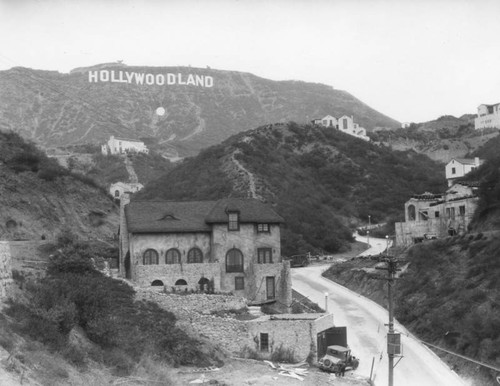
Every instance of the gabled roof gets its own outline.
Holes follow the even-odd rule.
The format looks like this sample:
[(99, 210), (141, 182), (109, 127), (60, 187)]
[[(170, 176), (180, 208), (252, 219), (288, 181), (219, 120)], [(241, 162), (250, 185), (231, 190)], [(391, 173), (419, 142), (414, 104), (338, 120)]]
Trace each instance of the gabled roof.
[(464, 165), (475, 165), (475, 159), (456, 158), (455, 158), (452, 158), (448, 163), (448, 164), (452, 162), (453, 160)]
[(235, 211), (239, 212), (239, 222), (244, 223), (280, 223), (285, 221), (270, 206), (254, 199), (241, 199), (234, 198), (215, 201), (132, 201), (125, 208), (125, 214), (129, 233), (162, 233), (211, 232), (211, 223), (228, 223), (228, 212)]
[(206, 218), (206, 223), (228, 223), (228, 218), (227, 213), (233, 211), (239, 212), (239, 221), (243, 223), (283, 223), (284, 219), (280, 216), (267, 204), (255, 199), (249, 199), (230, 198), (218, 200)]
[(182, 202), (178, 201), (131, 201), (125, 208), (125, 214), (129, 232), (134, 233), (164, 233), (187, 232), (211, 232), (211, 227), (205, 222), (205, 218), (215, 204), (215, 201), (186, 201)]

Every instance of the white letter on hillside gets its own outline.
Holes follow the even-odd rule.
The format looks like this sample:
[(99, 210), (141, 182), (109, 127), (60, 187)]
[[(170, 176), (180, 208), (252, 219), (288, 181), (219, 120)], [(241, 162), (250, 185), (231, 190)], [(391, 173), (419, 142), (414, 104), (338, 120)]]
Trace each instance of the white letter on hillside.
[(153, 85), (154, 83), (154, 75), (152, 74), (146, 74), (145, 79), (146, 79), (146, 83), (149, 85)]
[(127, 78), (126, 81), (128, 83), (132, 83), (132, 80), (134, 76), (134, 73), (133, 72), (129, 73), (130, 72), (125, 72), (126, 78)]
[(105, 82), (109, 81), (109, 71), (107, 70), (102, 70), (99, 72), (100, 76), (100, 81)]
[(96, 71), (89, 71), (88, 74), (88, 81), (91, 82), (97, 82), (98, 80), (98, 72)]
[(195, 81), (193, 75), (191, 74), (188, 75), (187, 85), (195, 85)]
[(212, 87), (213, 85), (213, 78), (210, 76), (205, 76), (205, 87)]
[(165, 78), (163, 74), (157, 74), (155, 80), (156, 80), (156, 84), (159, 85), (164, 85), (165, 83)]
[(140, 73), (134, 73), (135, 75), (136, 84), (143, 84), (144, 80), (145, 73), (144, 75), (144, 73), (138, 74)]
[(169, 73), (167, 75), (167, 84), (170, 85), (174, 85), (176, 82), (175, 74)]
[(182, 74), (180, 73), (178, 73), (178, 84), (181, 85), (186, 85), (186, 84), (185, 80), (183, 83), (182, 78)]

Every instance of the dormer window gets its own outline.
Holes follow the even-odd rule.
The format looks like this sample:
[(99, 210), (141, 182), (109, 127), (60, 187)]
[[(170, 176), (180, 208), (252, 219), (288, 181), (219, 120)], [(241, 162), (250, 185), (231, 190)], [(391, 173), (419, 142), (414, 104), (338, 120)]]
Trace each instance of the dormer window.
[(261, 223), (257, 224), (257, 232), (260, 233), (269, 233), (270, 231), (270, 227), (268, 223)]
[(231, 231), (238, 231), (239, 229), (239, 213), (237, 212), (229, 212), (228, 215), (228, 230)]

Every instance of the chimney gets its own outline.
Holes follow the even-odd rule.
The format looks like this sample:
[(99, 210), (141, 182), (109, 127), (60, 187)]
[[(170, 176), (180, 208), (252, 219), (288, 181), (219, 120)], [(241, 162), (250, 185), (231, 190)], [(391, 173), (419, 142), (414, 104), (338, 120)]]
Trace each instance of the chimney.
[(478, 165), (479, 167), (480, 163), (479, 157), (475, 157), (474, 159), (474, 163), (477, 167)]

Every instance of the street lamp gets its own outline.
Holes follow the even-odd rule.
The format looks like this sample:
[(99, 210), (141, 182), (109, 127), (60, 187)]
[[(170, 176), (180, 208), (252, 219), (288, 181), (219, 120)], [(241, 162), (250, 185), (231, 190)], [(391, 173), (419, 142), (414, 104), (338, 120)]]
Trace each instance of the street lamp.
[(329, 296), (328, 292), (325, 292), (325, 312), (328, 312), (328, 296)]

